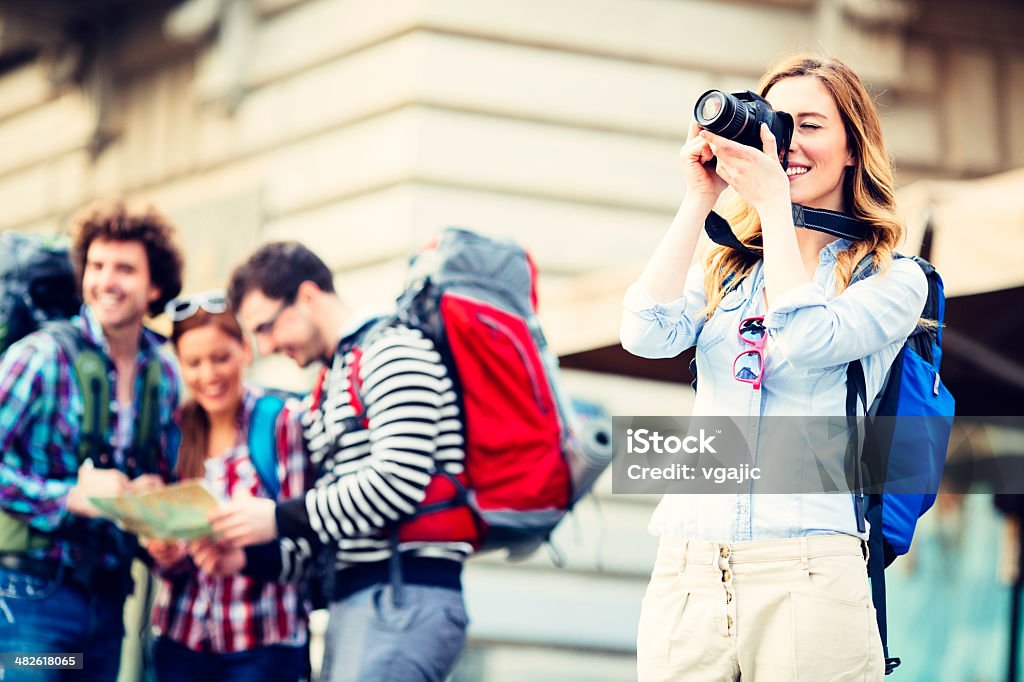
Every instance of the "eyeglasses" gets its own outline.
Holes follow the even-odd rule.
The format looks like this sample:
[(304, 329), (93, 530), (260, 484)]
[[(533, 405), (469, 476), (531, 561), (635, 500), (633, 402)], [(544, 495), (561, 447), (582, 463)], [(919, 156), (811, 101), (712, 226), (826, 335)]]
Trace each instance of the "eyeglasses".
[(211, 290), (192, 296), (175, 298), (166, 304), (165, 311), (172, 322), (181, 322), (193, 316), (201, 309), (212, 314), (219, 314), (228, 311), (228, 303), (224, 290)]
[(253, 334), (257, 336), (265, 336), (271, 334), (278, 320), (285, 310), (294, 303), (293, 296), (283, 300), (280, 306), (271, 318), (257, 325), (253, 329)]
[(760, 390), (764, 365), (763, 353), (766, 337), (766, 329), (763, 323), (765, 317), (757, 316), (742, 320), (738, 329), (738, 336), (745, 342), (753, 345), (754, 349), (742, 352), (735, 358), (733, 368), (734, 376), (738, 381), (751, 383), (754, 390)]

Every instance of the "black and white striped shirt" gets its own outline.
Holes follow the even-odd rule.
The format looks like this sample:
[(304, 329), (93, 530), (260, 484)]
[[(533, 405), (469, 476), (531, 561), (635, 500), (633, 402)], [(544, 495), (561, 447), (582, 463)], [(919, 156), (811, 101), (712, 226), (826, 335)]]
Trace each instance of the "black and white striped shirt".
[[(392, 553), (391, 528), (414, 513), (434, 472), (439, 468), (453, 474), (462, 473), (464, 460), (462, 422), (453, 382), (433, 342), (417, 330), (397, 324), (373, 331), (359, 362), (360, 395), (365, 403), (368, 426), (359, 422), (349, 394), (354, 357), (352, 351), (337, 353), (325, 381), (321, 404), (304, 416), (305, 438), (309, 452), (320, 473), (313, 488), (301, 498), (278, 505), (277, 515), (283, 562), (283, 580), (302, 575), (316, 545), (333, 548), (336, 569), (388, 559)], [(398, 545), (400, 554), (463, 561), (473, 550), (469, 542), (411, 542)]]

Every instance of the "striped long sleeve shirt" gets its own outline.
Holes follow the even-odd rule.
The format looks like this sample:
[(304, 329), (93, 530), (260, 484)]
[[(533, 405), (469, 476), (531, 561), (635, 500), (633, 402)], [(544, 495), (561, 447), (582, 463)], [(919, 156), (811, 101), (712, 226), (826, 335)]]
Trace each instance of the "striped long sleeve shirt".
[[(155, 632), (193, 650), (217, 653), (233, 653), (276, 644), (297, 646), (303, 644), (307, 636), (307, 606), (298, 585), (261, 580), (245, 575), (221, 577), (208, 574), (196, 568), (189, 558), (173, 567), (159, 570), (164, 583), (154, 606), (152, 622)], [(261, 391), (247, 388), (239, 416), (239, 439), (233, 447), (220, 455), (206, 460), (206, 483), (216, 495), (225, 500), (243, 489), (253, 496), (269, 497), (250, 459), (248, 445), (248, 427), (254, 407)], [(312, 479), (312, 472), (302, 439), (301, 405), (290, 400), (278, 417), (276, 431), (278, 477), (281, 488), (277, 499), (288, 499), (302, 494)]]
[[(462, 420), (452, 380), (434, 344), (419, 331), (396, 323), (376, 333), (361, 350), (358, 385), (365, 404), (367, 423), (360, 423), (350, 397), (355, 359), (343, 338), (324, 383), (323, 400), (304, 415), (305, 436), (311, 457), (320, 470), (314, 487), (299, 499), (277, 505), (277, 520), (281, 543), (281, 580), (301, 575), (313, 554), (324, 547), (333, 552), (336, 570), (388, 559), (393, 552), (390, 530), (417, 510), (433, 473), (442, 469), (454, 475), (462, 473), (464, 461)], [(398, 551), (404, 555), (461, 562), (473, 551), (470, 542), (410, 542), (398, 544)]]

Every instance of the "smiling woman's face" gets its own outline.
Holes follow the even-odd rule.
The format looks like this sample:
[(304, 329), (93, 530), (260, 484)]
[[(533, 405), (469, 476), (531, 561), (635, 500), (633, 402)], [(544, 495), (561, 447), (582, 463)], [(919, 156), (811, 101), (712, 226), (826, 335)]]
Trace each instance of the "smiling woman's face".
[(245, 368), (251, 358), (247, 346), (215, 325), (207, 324), (186, 331), (179, 337), (176, 346), (183, 381), (196, 401), (211, 416), (232, 416), (237, 413), (243, 397), (243, 379)]
[(788, 174), (790, 184), (791, 202), (805, 206), (839, 211), (843, 210), (843, 180), (846, 167), (855, 165), (848, 147), (845, 127), (835, 102), (820, 80), (812, 76), (800, 76), (783, 79), (774, 84), (765, 96), (774, 109), (790, 113), (794, 119), (794, 133), (790, 148)]

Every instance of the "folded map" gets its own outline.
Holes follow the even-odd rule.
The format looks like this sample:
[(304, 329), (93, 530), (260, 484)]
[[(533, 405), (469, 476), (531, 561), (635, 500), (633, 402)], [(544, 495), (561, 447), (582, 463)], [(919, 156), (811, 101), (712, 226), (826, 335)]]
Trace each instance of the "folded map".
[(114, 497), (90, 498), (90, 502), (107, 518), (117, 523), (129, 532), (149, 538), (160, 539), (197, 539), (210, 535), (212, 531), (206, 519), (208, 513), (220, 504), (199, 481), (188, 481), (182, 483), (170, 485), (158, 490), (137, 494), (126, 494)]

